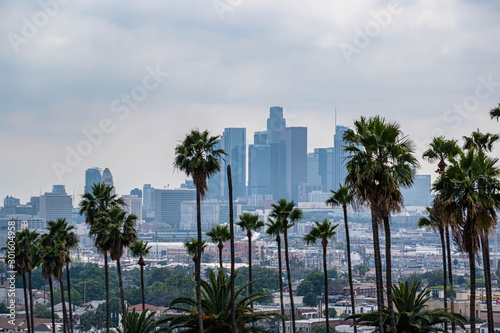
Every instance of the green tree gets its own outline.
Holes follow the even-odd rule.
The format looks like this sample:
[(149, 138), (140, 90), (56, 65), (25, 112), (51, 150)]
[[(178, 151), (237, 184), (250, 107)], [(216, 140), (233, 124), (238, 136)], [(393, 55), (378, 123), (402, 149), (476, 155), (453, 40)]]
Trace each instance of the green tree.
[[(118, 207), (123, 207), (126, 205), (124, 199), (119, 197), (115, 194), (113, 194), (114, 188), (113, 186), (108, 186), (103, 183), (93, 184), (92, 192), (84, 194), (79, 204), (79, 211), (80, 215), (85, 215), (85, 221), (90, 227), (92, 233), (92, 228), (103, 229), (103, 226), (99, 226), (100, 221), (104, 221), (103, 217), (109, 212), (111, 208)], [(103, 254), (104, 260), (105, 277), (106, 299), (106, 318), (105, 322), (106, 326), (106, 332), (109, 333), (110, 317), (110, 310), (109, 283), (108, 260), (108, 253), (109, 249), (106, 248), (95, 239), (94, 243), (99, 252)]]
[[(323, 250), (323, 260), (324, 282), (324, 294), (325, 300), (326, 318), (326, 322), (329, 323), (329, 316), (328, 308), (329, 306), (328, 289), (327, 258), (327, 248), (329, 240), (333, 239), (336, 234), (335, 230), (338, 225), (334, 225), (326, 219), (321, 223), (315, 220), (314, 224), (309, 233), (304, 236), (304, 241), (309, 245), (316, 244), (320, 239)], [(329, 333), (329, 324), (327, 328), (327, 333)], [(354, 303), (354, 299), (352, 299), (352, 303)]]
[[(208, 281), (201, 281), (202, 285), (203, 324), (207, 331), (221, 333), (232, 332), (231, 317), (231, 287), (230, 278), (226, 276), (222, 270), (219, 270), (217, 277), (211, 269), (208, 273)], [(238, 332), (252, 332), (259, 329), (252, 324), (262, 319), (269, 319), (278, 314), (270, 313), (254, 312), (250, 304), (267, 295), (257, 294), (249, 295), (245, 297), (241, 296), (246, 286), (246, 284), (235, 291), (235, 297), (237, 300), (235, 307), (236, 320)], [(197, 307), (197, 300), (189, 297), (181, 297), (176, 299), (170, 304), (169, 309), (182, 311), (187, 313), (169, 319), (171, 330), (181, 329), (183, 328), (195, 332), (199, 330)]]
[(221, 149), (217, 149), (219, 141), (219, 136), (210, 136), (209, 131), (192, 130), (175, 149), (175, 156), (174, 167), (183, 172), (188, 176), (192, 177), (196, 190), (197, 218), (197, 231), (198, 235), (197, 240), (198, 249), (196, 257), (195, 268), (196, 290), (196, 294), (198, 306), (198, 317), (200, 333), (204, 333), (203, 323), (201, 297), (201, 286), (200, 275), (201, 271), (202, 241), (201, 210), (201, 200), (205, 197), (207, 189), (207, 179), (214, 175), (220, 171), (220, 161), (226, 153)]
[(358, 275), (361, 276), (365, 276), (365, 275), (370, 269), (367, 265), (363, 264), (359, 264), (354, 266), (354, 271), (358, 272)]
[(281, 236), (280, 236), (284, 229), (284, 225), (282, 221), (278, 218), (274, 220), (268, 217), (268, 223), (266, 223), (267, 228), (266, 233), (271, 236), (274, 237), (277, 243), (278, 251), (278, 256), (279, 288), (280, 296), (281, 318), (283, 331), (285, 331), (285, 317), (283, 295), (283, 291), (282, 268), (282, 263), (281, 240)]
[(109, 252), (111, 259), (116, 261), (121, 302), (123, 327), (126, 332), (127, 326), (127, 309), (125, 305), (122, 274), (121, 269), (121, 258), (125, 250), (132, 246), (137, 237), (136, 222), (137, 218), (134, 214), (130, 214), (118, 207), (112, 207), (109, 212), (100, 217), (95, 225), (91, 229), (90, 236), (96, 238), (96, 243), (101, 244), (101, 247)]
[[(264, 222), (259, 220), (259, 216), (248, 213), (245, 212), (239, 216), (239, 222), (235, 223), (244, 230), (245, 230), (247, 234), (248, 244), (248, 262), (249, 266), (248, 273), (248, 282), (254, 281), (252, 279), (252, 232), (257, 231), (264, 226)], [(249, 284), (249, 295), (253, 294), (252, 293), (252, 284)], [(254, 304), (251, 304), (252, 309)]]
[[(325, 333), (327, 332), (327, 328), (326, 324), (319, 324), (321, 325), (317, 325), (312, 329), (311, 333)], [(336, 332), (335, 327), (329, 325), (329, 331), (332, 332)]]
[[(396, 309), (397, 329), (401, 332), (415, 333), (432, 332), (447, 332), (439, 327), (446, 323), (454, 323), (463, 329), (466, 318), (459, 314), (442, 309), (426, 310), (426, 304), (430, 298), (430, 291), (425, 287), (419, 293), (420, 283), (415, 281), (410, 288), (408, 281), (392, 286), (394, 298), (394, 304)], [(353, 325), (358, 326), (371, 326), (378, 325), (379, 316), (377, 311), (369, 313), (351, 315), (346, 319), (354, 319)], [(383, 320), (387, 322), (389, 318), (388, 308), (384, 305), (383, 314)]]
[(292, 311), (291, 310), (292, 326), (292, 332), (296, 333), (295, 316), (292, 288), (292, 283), (291, 279), (290, 266), (288, 246), (288, 231), (289, 225), (291, 226), (297, 221), (301, 219), (304, 213), (299, 208), (295, 208), (295, 204), (294, 201), (289, 202), (285, 199), (280, 199), (277, 204), (272, 204), (272, 210), (269, 216), (283, 222), (283, 230), (285, 250), (285, 258), (287, 274), (289, 289), (290, 303)]
[(0, 313), (3, 314), (9, 313), (10, 311), (7, 307), (5, 303), (0, 303)]
[(306, 306), (315, 307), (318, 305), (318, 301), (316, 293), (310, 292), (303, 297), (303, 302)]
[(217, 243), (217, 244), (219, 251), (219, 257), (220, 269), (223, 269), (223, 265), (222, 254), (224, 246), (223, 242), (226, 242), (230, 240), (230, 233), (229, 229), (227, 225), (226, 226), (216, 225), (208, 232), (207, 231), (207, 236), (211, 238), (212, 242)]
[(348, 129), (343, 135), (344, 150), (348, 155), (346, 165), (347, 171), (346, 184), (353, 192), (358, 202), (362, 204), (368, 204), (371, 210), (374, 247), (374, 252), (377, 288), (377, 301), (379, 312), (379, 323), (383, 323), (382, 317), (383, 297), (383, 285), (378, 228), (381, 223), (385, 228), (387, 298), (391, 331), (397, 333), (392, 296), (392, 288), (390, 220), (390, 214), (401, 210), (403, 199), (400, 190), (400, 186), (406, 187), (413, 185), (414, 175), (414, 167), (419, 165), (413, 153), (412, 143), (402, 132), (399, 124), (391, 122), (379, 116), (369, 118), (362, 117), (354, 122), (355, 130)]
[(40, 318), (51, 318), (52, 314), (52, 312), (49, 307), (48, 305), (38, 304), (37, 303), (34, 307), (34, 313), (35, 317)]
[(489, 114), (492, 120), (496, 118), (497, 122), (500, 118), (500, 102), (497, 107), (490, 110)]
[[(335, 318), (337, 317), (337, 313), (335, 309), (336, 308), (331, 308), (327, 311), (329, 311), (329, 317), (331, 318)], [(326, 315), (326, 310), (323, 310), (323, 314)]]
[[(344, 218), (344, 226), (346, 234), (346, 247), (348, 266), (348, 273), (350, 289), (351, 305), (353, 315), (355, 312), (355, 304), (353, 282), (350, 242), (348, 221), (347, 212), (347, 206), (354, 204), (354, 198), (353, 194), (348, 187), (343, 185), (339, 184), (339, 189), (336, 191), (330, 190), (332, 195), (326, 202), (327, 205), (331, 205), (333, 207), (338, 206), (342, 206)], [(357, 333), (357, 327), (354, 328), (354, 333)]]
[(142, 306), (142, 310), (145, 310), (145, 305), (144, 284), (144, 268), (145, 264), (144, 257), (146, 257), (149, 253), (150, 248), (151, 250), (151, 246), (148, 246), (148, 242), (144, 243), (142, 239), (141, 241), (135, 241), (131, 247), (130, 249), (134, 257), (139, 258), (138, 263), (140, 267), (141, 283), (141, 294)]

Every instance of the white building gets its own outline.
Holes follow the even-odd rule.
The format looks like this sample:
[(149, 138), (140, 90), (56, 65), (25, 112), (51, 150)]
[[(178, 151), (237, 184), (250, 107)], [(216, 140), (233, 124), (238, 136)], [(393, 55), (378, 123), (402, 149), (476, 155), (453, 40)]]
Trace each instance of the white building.
[[(201, 217), (202, 231), (205, 232), (209, 231), (211, 228), (220, 222), (220, 208), (219, 204), (217, 200), (206, 200), (201, 202)], [(180, 230), (196, 230), (196, 222), (197, 216), (196, 201), (185, 201), (181, 203), (181, 215)]]
[(65, 218), (67, 223), (70, 225), (73, 224), (73, 214), (72, 197), (64, 192), (59, 188), (54, 188), (52, 192), (48, 192), (41, 196), (40, 197), (40, 210), (39, 215), (46, 221), (54, 221), (60, 218)]
[(137, 218), (138, 222), (142, 221), (142, 198), (141, 198), (136, 195), (123, 195), (122, 197), (126, 204), (126, 207), (124, 207), (125, 211), (129, 214), (133, 214), (137, 216)]

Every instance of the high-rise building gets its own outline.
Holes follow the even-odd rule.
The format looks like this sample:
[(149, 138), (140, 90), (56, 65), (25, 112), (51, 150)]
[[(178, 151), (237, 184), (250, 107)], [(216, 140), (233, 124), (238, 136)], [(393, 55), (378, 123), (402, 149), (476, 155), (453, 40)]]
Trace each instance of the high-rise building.
[(152, 184), (144, 184), (143, 187), (143, 217), (145, 220), (149, 220), (154, 218), (155, 217), (154, 212), (155, 214), (155, 189), (150, 185)]
[(142, 198), (141, 198), (136, 195), (123, 195), (122, 197), (125, 202), (126, 206), (125, 205), (124, 210), (128, 212), (128, 214), (133, 214), (137, 216), (137, 221), (142, 221)]
[(283, 108), (279, 106), (274, 106), (270, 108), (270, 116), (267, 120), (267, 143), (270, 144), (275, 143), (280, 143), (281, 139), (281, 132), (286, 126), (286, 121), (283, 116)]
[[(212, 227), (219, 223), (220, 223), (220, 208), (218, 200), (205, 200), (201, 202), (201, 217), (202, 231), (205, 232), (209, 231)], [(185, 201), (181, 203), (181, 215), (180, 230), (196, 230), (197, 214), (196, 201)]]
[(130, 195), (135, 195), (140, 198), (142, 198), (142, 190), (138, 188), (135, 188), (130, 191)]
[(112, 189), (111, 194), (115, 194), (116, 191), (115, 190), (114, 186), (113, 177), (109, 169), (110, 168), (105, 168), (102, 175), (102, 182), (107, 186), (111, 186), (113, 187), (113, 191)]
[(249, 191), (248, 195), (263, 194), (261, 195), (271, 194), (271, 189), (270, 185), (271, 181), (271, 150), (270, 145), (255, 144), (253, 145), (249, 145)]
[(196, 201), (196, 190), (188, 189), (154, 189), (155, 205), (155, 221), (160, 222), (167, 223), (174, 228), (178, 228), (181, 220), (181, 203), (185, 201)]
[(432, 198), (431, 197), (431, 175), (415, 175), (414, 183), (412, 187), (408, 188), (401, 187), (400, 190), (404, 200), (404, 206), (430, 206)]
[(87, 193), (91, 193), (93, 185), (101, 182), (101, 172), (99, 168), (90, 168), (86, 170), (85, 175), (85, 185), (84, 192)]
[(52, 193), (61, 194), (66, 194), (65, 186), (63, 185), (53, 185), (52, 188)]
[(5, 216), (15, 214), (16, 212), (16, 206), (20, 205), (20, 199), (12, 197), (13, 196), (6, 196), (6, 198), (4, 198), (4, 214)]
[(246, 128), (225, 128), (224, 132), (221, 138), (221, 143), (224, 150), (228, 155), (222, 163), (221, 174), (221, 179), (223, 198), (228, 198), (227, 173), (227, 164), (231, 164), (231, 169), (233, 192), (233, 199), (246, 196)]
[(73, 223), (72, 216), (72, 212), (73, 208), (72, 203), (72, 197), (66, 194), (66, 190), (62, 194), (60, 188), (56, 188), (58, 192), (48, 192), (40, 196), (40, 211), (39, 215), (46, 221), (54, 221), (60, 218), (65, 218), (69, 225)]
[(299, 184), (307, 182), (307, 127), (287, 127), (281, 132), (282, 141), (286, 149), (285, 153), (286, 159), (285, 166), (286, 164), (286, 198), (298, 202), (299, 198), (298, 192), (299, 190)]
[(339, 125), (341, 126), (336, 126), (334, 137), (334, 141), (332, 167), (332, 178), (331, 189), (335, 191), (339, 189), (339, 184), (344, 184), (347, 172), (346, 165), (348, 155), (344, 152), (343, 147), (343, 136), (348, 127), (343, 126)]
[[(222, 172), (225, 172), (225, 166), (223, 162), (221, 162), (221, 171), (213, 175), (207, 179), (207, 189), (206, 198), (210, 200), (214, 199), (217, 200), (223, 200), (224, 194), (224, 182), (228, 181), (222, 176)], [(223, 149), (223, 145), (222, 140), (219, 140), (217, 144), (215, 145), (214, 149), (218, 150)]]

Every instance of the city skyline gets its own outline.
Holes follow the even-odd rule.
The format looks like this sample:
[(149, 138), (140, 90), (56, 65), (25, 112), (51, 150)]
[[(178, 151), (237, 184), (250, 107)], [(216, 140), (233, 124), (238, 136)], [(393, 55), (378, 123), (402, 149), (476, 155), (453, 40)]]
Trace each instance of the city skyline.
[[(93, 1), (60, 5), (57, 15), (27, 38), (23, 34), (25, 21), (32, 22), (35, 14), (44, 12), (38, 3), (1, 3), (0, 8), (5, 15), (0, 25), (5, 37), (0, 46), (0, 66), (5, 70), (0, 82), (3, 97), (0, 103), (0, 140), (5, 143), (0, 149), (3, 165), (0, 181), (0, 198), (12, 193), (26, 202), (31, 195), (50, 190), (52, 184), (65, 184), (68, 193), (81, 194), (84, 170), (95, 166), (110, 167), (119, 191), (150, 183), (157, 187), (181, 183), (185, 176), (172, 170), (174, 147), (190, 128), (208, 129), (213, 134), (222, 134), (224, 127), (247, 127), (247, 142), (252, 142), (252, 133), (266, 129), (262, 122), (272, 105), (282, 105), (288, 126), (308, 126), (308, 153), (314, 148), (331, 146), (335, 106), (338, 110), (337, 123), (348, 126), (361, 115), (380, 115), (401, 123), (403, 131), (419, 144), (421, 153), (433, 135), (441, 134), (458, 139), (478, 128), (485, 132), (498, 132), (498, 123), (490, 120), (487, 113), (500, 100), (498, 55), (500, 46), (490, 41), (497, 40), (499, 4), (493, 1), (461, 1), (441, 3), (403, 3), (387, 23), (380, 23), (379, 13), (388, 10), (388, 4), (380, 1), (365, 3), (327, 3), (316, 1), (308, 7), (298, 2), (243, 2), (221, 16), (210, 2), (137, 4), (130, 1), (120, 2), (120, 12), (110, 5)], [(96, 130), (103, 134), (94, 136), (89, 153), (58, 179), (52, 163), (66, 164), (67, 148), (74, 150)], [(11, 41), (12, 33), (27, 40), (15, 48)], [(351, 45), (354, 53), (347, 60), (340, 45)], [(434, 168), (424, 161), (420, 172), (433, 174)], [(377, 26), (380, 31), (366, 35), (366, 26)], [(367, 36), (361, 48), (361, 35)]]

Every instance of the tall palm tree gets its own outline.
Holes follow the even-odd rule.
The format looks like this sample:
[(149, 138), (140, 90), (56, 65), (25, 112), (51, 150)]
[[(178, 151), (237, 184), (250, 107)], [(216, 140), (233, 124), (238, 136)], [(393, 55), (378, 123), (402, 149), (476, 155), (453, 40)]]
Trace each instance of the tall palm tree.
[[(475, 300), (475, 291), (476, 287), (475, 278), (475, 256), (481, 246), (481, 240), (488, 237), (488, 233), (495, 225), (497, 216), (495, 210), (500, 209), (500, 199), (498, 193), (500, 189), (500, 182), (498, 178), (500, 174), (500, 170), (497, 165), (498, 159), (486, 156), (483, 151), (473, 148), (459, 154), (457, 158), (451, 160), (452, 164), (437, 180), (434, 185), (435, 190), (440, 191), (442, 198), (454, 208), (454, 216), (457, 221), (457, 226), (453, 231), (458, 248), (467, 254), (469, 258), (471, 285), (471, 300)], [(475, 301), (470, 301), (470, 312), (471, 330), (475, 330)]]
[(292, 285), (290, 267), (289, 261), (288, 240), (288, 231), (289, 225), (291, 226), (297, 221), (301, 219), (303, 215), (302, 210), (295, 208), (295, 204), (293, 200), (289, 202), (285, 199), (280, 199), (277, 204), (272, 204), (272, 210), (269, 216), (283, 222), (283, 230), (285, 246), (285, 256), (287, 275), (291, 308), (292, 328), (292, 332), (295, 333), (296, 331), (295, 316), (295, 310), (294, 306)]
[[(247, 232), (248, 246), (248, 253), (249, 275), (249, 282), (253, 281), (252, 280), (252, 232), (257, 231), (264, 226), (264, 222), (259, 220), (259, 216), (245, 212), (239, 216), (239, 222), (235, 223), (237, 225)], [(252, 290), (252, 283), (249, 286), (249, 295), (252, 295), (253, 291)], [(253, 304), (251, 304), (251, 305), (253, 309)]]
[[(430, 163), (438, 162), (438, 168), (436, 172), (441, 175), (446, 169), (448, 160), (458, 154), (460, 150), (456, 140), (449, 140), (442, 136), (437, 137), (434, 137), (430, 145), (430, 148), (423, 153), (423, 158), (428, 160)], [(450, 206), (446, 204), (443, 200), (433, 201), (433, 206), (441, 212), (439, 216), (443, 218), (441, 222), (444, 224), (446, 247), (447, 255), (448, 273), (450, 292), (450, 308), (451, 312), (454, 312), (454, 295), (453, 276), (451, 254), (451, 242), (449, 230), (452, 226), (452, 222), (450, 218)], [(452, 333), (455, 333), (456, 329), (454, 324), (452, 324)]]
[[(196, 260), (198, 260), (198, 243), (197, 239), (191, 238), (191, 240), (183, 243), (187, 250), (189, 255), (193, 256), (192, 257), (193, 262), (196, 263)], [(207, 246), (208, 246), (205, 241), (202, 241), (201, 245), (202, 251), (203, 253)]]
[(66, 272), (68, 287), (69, 321), (69, 328), (73, 333), (73, 315), (72, 311), (71, 290), (70, 276), (69, 263), (71, 262), (70, 251), (74, 249), (78, 246), (79, 240), (78, 235), (73, 231), (75, 226), (71, 226), (67, 223), (65, 218), (59, 218), (55, 221), (47, 221), (47, 229), (49, 230), (49, 234), (53, 237), (55, 241), (63, 245), (66, 251), (66, 263), (65, 261), (66, 268)]
[(136, 228), (137, 222), (137, 216), (130, 214), (118, 207), (112, 207), (109, 212), (100, 218), (90, 232), (90, 236), (94, 237), (97, 243), (102, 244), (103, 248), (109, 251), (111, 259), (116, 261), (121, 300), (123, 329), (125, 333), (127, 326), (127, 309), (125, 305), (121, 266), (121, 258), (126, 249), (132, 246), (137, 236), (137, 232)]
[(397, 332), (392, 297), (392, 289), (390, 219), (390, 214), (401, 210), (403, 200), (400, 190), (400, 186), (407, 187), (413, 185), (414, 175), (414, 168), (419, 165), (413, 153), (412, 143), (402, 132), (399, 124), (391, 122), (380, 116), (367, 118), (362, 117), (354, 122), (355, 130), (350, 129), (345, 132), (343, 138), (344, 150), (348, 155), (346, 166), (347, 170), (346, 181), (347, 186), (351, 188), (358, 202), (362, 204), (368, 204), (371, 210), (377, 287), (377, 299), (380, 330), (383, 323), (382, 313), (383, 301), (383, 285), (378, 228), (380, 223), (385, 229), (387, 298), (391, 332)]
[(144, 243), (142, 239), (141, 241), (135, 241), (131, 248), (130, 249), (133, 256), (134, 257), (139, 258), (138, 263), (140, 267), (141, 281), (141, 288), (142, 304), (142, 308), (143, 312), (145, 310), (144, 277), (144, 268), (145, 264), (144, 257), (146, 257), (149, 253), (150, 248), (151, 250), (151, 246), (148, 246), (148, 242)]
[(231, 323), (232, 331), (235, 332), (237, 328), (236, 323), (236, 315), (235, 311), (236, 307), (235, 300), (235, 277), (236, 273), (235, 268), (235, 255), (234, 232), (234, 222), (233, 199), (233, 189), (232, 184), (231, 167), (229, 163), (227, 166), (228, 191), (229, 201), (229, 217), (230, 239), (230, 272), (231, 276), (230, 281), (231, 308)]
[(204, 333), (203, 324), (201, 296), (201, 281), (200, 276), (201, 272), (202, 240), (201, 211), (201, 200), (205, 197), (207, 189), (207, 179), (214, 175), (220, 171), (220, 161), (226, 153), (221, 149), (217, 149), (220, 136), (210, 136), (208, 131), (191, 130), (184, 139), (175, 149), (175, 156), (174, 167), (193, 179), (196, 190), (197, 213), (198, 253), (196, 257), (198, 261), (195, 263), (196, 295), (198, 306), (199, 324), (200, 332)]
[(489, 112), (491, 119), (492, 119), (496, 118), (497, 122), (500, 118), (500, 102), (499, 105), (495, 108), (494, 108)]
[[(105, 214), (107, 214), (112, 207), (123, 207), (126, 205), (124, 199), (113, 194), (114, 188), (113, 186), (107, 186), (103, 183), (93, 184), (92, 193), (85, 193), (82, 197), (82, 199), (79, 204), (80, 209), (79, 211), (80, 215), (85, 215), (85, 220), (92, 230), (98, 220), (102, 218)], [(106, 299), (106, 332), (109, 333), (110, 323), (110, 312), (109, 289), (108, 258), (108, 250), (102, 247), (101, 244), (95, 242), (95, 245), (99, 253), (103, 254), (104, 260), (105, 277)]]
[(280, 296), (281, 316), (283, 331), (285, 333), (285, 316), (283, 296), (283, 292), (282, 269), (282, 263), (281, 240), (281, 236), (280, 236), (283, 232), (284, 228), (283, 223), (280, 219), (273, 220), (270, 218), (268, 218), (268, 223), (266, 223), (267, 228), (266, 233), (271, 236), (275, 238), (278, 248), (278, 264), (279, 280)]
[[(484, 230), (480, 237), (481, 246), (483, 258), (483, 262), (485, 278), (485, 282), (487, 305), (488, 329), (489, 333), (493, 333), (494, 329), (493, 316), (492, 297), (491, 276), (491, 272), (489, 252), (489, 236), (495, 229), (496, 223), (496, 219), (490, 223), (484, 225)], [(500, 136), (496, 134), (486, 133), (482, 133), (478, 130), (473, 132), (470, 137), (464, 136), (464, 149), (475, 149), (482, 153), (491, 152), (495, 143), (500, 140)], [(481, 194), (486, 190), (481, 187), (477, 188)]]
[[(343, 210), (344, 218), (344, 226), (346, 234), (346, 241), (348, 266), (348, 270), (350, 289), (351, 304), (352, 314), (355, 314), (355, 303), (353, 283), (352, 270), (350, 243), (349, 230), (347, 214), (347, 206), (354, 204), (354, 197), (352, 193), (348, 187), (343, 185), (339, 184), (339, 189), (336, 191), (330, 190), (332, 195), (326, 202), (327, 205), (331, 205), (333, 207), (338, 206), (342, 206)], [(357, 333), (357, 327), (354, 327), (354, 333)]]
[(339, 224), (334, 225), (326, 219), (322, 223), (315, 221), (315, 226), (312, 227), (309, 233), (304, 236), (304, 240), (308, 245), (312, 244), (316, 244), (317, 240), (321, 240), (321, 244), (323, 248), (323, 258), (324, 280), (325, 309), (326, 323), (326, 329), (327, 333), (330, 333), (329, 314), (329, 310), (328, 285), (327, 262), (327, 247), (328, 243), (336, 234), (335, 230)]
[(206, 233), (208, 237), (210, 237), (212, 241), (212, 242), (217, 243), (217, 244), (219, 251), (219, 258), (220, 268), (222, 271), (223, 267), (222, 253), (223, 251), (224, 245), (223, 243), (228, 241), (231, 239), (230, 236), (230, 231), (227, 225), (223, 226), (219, 225), (215, 225), (210, 231)]

